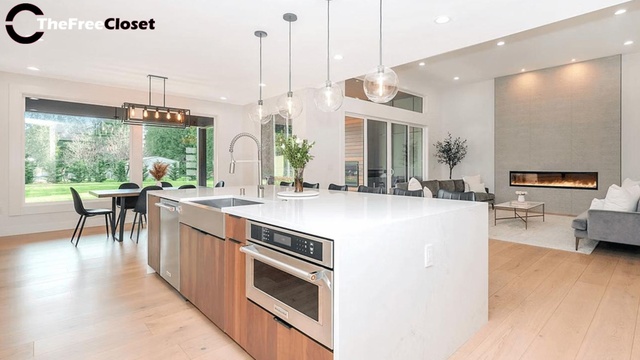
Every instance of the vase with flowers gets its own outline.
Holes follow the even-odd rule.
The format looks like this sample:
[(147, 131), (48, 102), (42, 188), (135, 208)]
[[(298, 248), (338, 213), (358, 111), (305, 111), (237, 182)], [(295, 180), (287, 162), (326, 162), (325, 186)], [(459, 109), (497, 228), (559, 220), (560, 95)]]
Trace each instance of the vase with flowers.
[(518, 197), (517, 201), (520, 202), (525, 202), (525, 195), (527, 195), (527, 192), (525, 191), (517, 191), (515, 192)]
[(151, 169), (149, 169), (149, 174), (157, 181), (156, 185), (161, 186), (161, 181), (164, 176), (168, 173), (169, 164), (157, 161), (152, 164)]
[(310, 149), (314, 146), (315, 142), (309, 142), (308, 140), (299, 138), (295, 135), (293, 135), (288, 137), (280, 136), (278, 140), (280, 146), (284, 157), (289, 163), (294, 170), (294, 192), (303, 192), (303, 184), (304, 170), (307, 163), (314, 158), (310, 153)]

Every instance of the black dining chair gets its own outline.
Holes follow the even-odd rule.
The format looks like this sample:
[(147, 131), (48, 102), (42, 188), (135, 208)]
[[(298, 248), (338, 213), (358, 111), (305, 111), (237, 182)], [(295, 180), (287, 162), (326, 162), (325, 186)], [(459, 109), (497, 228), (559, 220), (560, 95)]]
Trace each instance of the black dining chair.
[(386, 191), (384, 187), (370, 187), (362, 185), (361, 185), (357, 187), (357, 192), (372, 193), (382, 194), (386, 194)]
[(348, 190), (348, 185), (337, 185), (332, 183), (328, 185), (328, 190), (349, 191)]
[(99, 215), (105, 215), (105, 222), (107, 237), (108, 240), (109, 236), (109, 223), (111, 222), (112, 210), (110, 209), (86, 209), (84, 206), (81, 198), (77, 191), (73, 187), (69, 187), (72, 194), (74, 205), (75, 210), (80, 216), (79, 220), (76, 226), (71, 239), (72, 244), (79, 227), (79, 232), (74, 246), (78, 247), (77, 246), (86, 221), (86, 217), (91, 217)]
[(306, 188), (319, 189), (320, 185), (319, 183), (311, 183), (303, 182), (303, 188)]
[(133, 209), (134, 217), (130, 235), (130, 239), (132, 239), (133, 232), (136, 227), (137, 222), (137, 234), (136, 243), (138, 243), (141, 224), (142, 224), (142, 218), (145, 217), (146, 219), (147, 209), (147, 192), (155, 190), (163, 190), (161, 186), (151, 185), (153, 186), (147, 186), (142, 189), (138, 197), (135, 208)]
[(180, 186), (179, 185), (178, 189), (195, 189), (196, 187), (195, 185), (189, 184), (185, 184)]
[(225, 181), (223, 180), (221, 180), (217, 182), (214, 186), (215, 187), (224, 187), (225, 185)]
[[(127, 210), (131, 210), (136, 206), (137, 197), (131, 196), (132, 197), (116, 198), (116, 206), (120, 208), (120, 211), (124, 211), (124, 216), (126, 220), (126, 216)], [(122, 183), (117, 189), (139, 189), (139, 186), (135, 183)], [(118, 216), (116, 220), (116, 228), (118, 227), (120, 216)]]
[(424, 191), (422, 190), (416, 190), (410, 191), (412, 190), (406, 190), (398, 188), (393, 188), (392, 193), (394, 195), (406, 196), (417, 197), (424, 197)]
[(161, 184), (163, 188), (168, 187), (173, 187), (173, 185), (171, 183), (162, 181)]
[(288, 187), (293, 186), (293, 183), (291, 182), (287, 182), (281, 181), (279, 184), (279, 186), (283, 186)]

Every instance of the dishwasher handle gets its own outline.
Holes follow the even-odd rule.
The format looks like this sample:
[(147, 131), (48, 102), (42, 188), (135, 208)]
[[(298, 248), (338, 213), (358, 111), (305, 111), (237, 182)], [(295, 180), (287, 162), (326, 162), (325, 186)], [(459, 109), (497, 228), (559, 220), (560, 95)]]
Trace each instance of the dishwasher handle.
[(179, 206), (171, 206), (161, 203), (155, 203), (154, 205), (160, 208), (173, 212), (181, 213), (181, 207)]
[(318, 272), (308, 272), (262, 254), (257, 251), (254, 245), (247, 245), (245, 246), (241, 246), (239, 250), (244, 253), (267, 264), (297, 276), (301, 278), (306, 279), (311, 282), (316, 282), (321, 276), (322, 271)]

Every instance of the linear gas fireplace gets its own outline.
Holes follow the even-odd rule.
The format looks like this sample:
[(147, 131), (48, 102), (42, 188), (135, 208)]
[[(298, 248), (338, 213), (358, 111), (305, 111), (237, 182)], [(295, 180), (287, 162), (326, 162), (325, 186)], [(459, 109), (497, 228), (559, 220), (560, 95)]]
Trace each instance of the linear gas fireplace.
[(563, 172), (541, 171), (510, 171), (510, 186), (534, 187), (555, 188), (598, 190), (598, 172)]

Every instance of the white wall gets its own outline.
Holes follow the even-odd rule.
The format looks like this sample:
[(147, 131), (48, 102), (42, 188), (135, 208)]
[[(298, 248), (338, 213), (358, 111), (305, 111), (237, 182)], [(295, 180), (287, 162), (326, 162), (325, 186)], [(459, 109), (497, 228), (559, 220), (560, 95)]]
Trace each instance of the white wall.
[[(445, 89), (441, 95), (441, 114), (439, 123), (433, 127), (437, 130), (431, 134), (431, 146), (434, 151), (433, 145), (436, 141), (444, 139), (449, 131), (453, 138), (459, 137), (467, 140), (468, 151), (466, 156), (458, 166), (454, 167), (452, 178), (459, 179), (467, 175), (481, 175), (486, 187), (491, 191), (495, 191), (494, 182), (494, 80), (489, 80), (470, 84), (466, 84)], [(438, 163), (433, 156), (429, 159), (431, 165), (440, 172), (431, 178), (446, 179), (450, 176), (448, 166)]]
[(622, 60), (622, 165), (621, 169), (622, 173), (622, 179), (629, 178), (636, 179), (640, 179), (640, 161), (638, 160), (640, 153), (640, 53), (623, 55)]
[[(24, 204), (24, 118), (24, 97), (29, 96), (110, 106), (120, 106), (124, 101), (144, 103), (149, 95), (145, 92), (39, 77), (0, 72), (0, 236), (65, 229), (71, 229), (75, 226), (78, 216), (73, 210), (71, 203), (50, 205), (42, 205)], [(228, 164), (230, 160), (228, 146), (233, 136), (242, 131), (250, 131), (256, 133), (257, 129), (251, 126), (246, 119), (242, 107), (222, 103), (167, 96), (167, 103), (177, 107), (188, 108), (196, 115), (213, 116), (215, 120), (215, 128), (214, 171), (217, 178), (225, 180), (228, 185), (236, 185), (253, 183), (252, 173), (250, 169), (245, 170), (238, 168), (237, 174), (233, 175), (228, 174)], [(237, 150), (237, 158), (252, 156), (251, 147), (242, 147)], [(90, 201), (89, 207), (110, 207), (110, 202), (105, 200)], [(101, 219), (90, 219), (86, 226), (101, 225)], [(142, 151), (138, 145), (133, 151)], [(134, 133), (142, 133), (134, 127)]]

